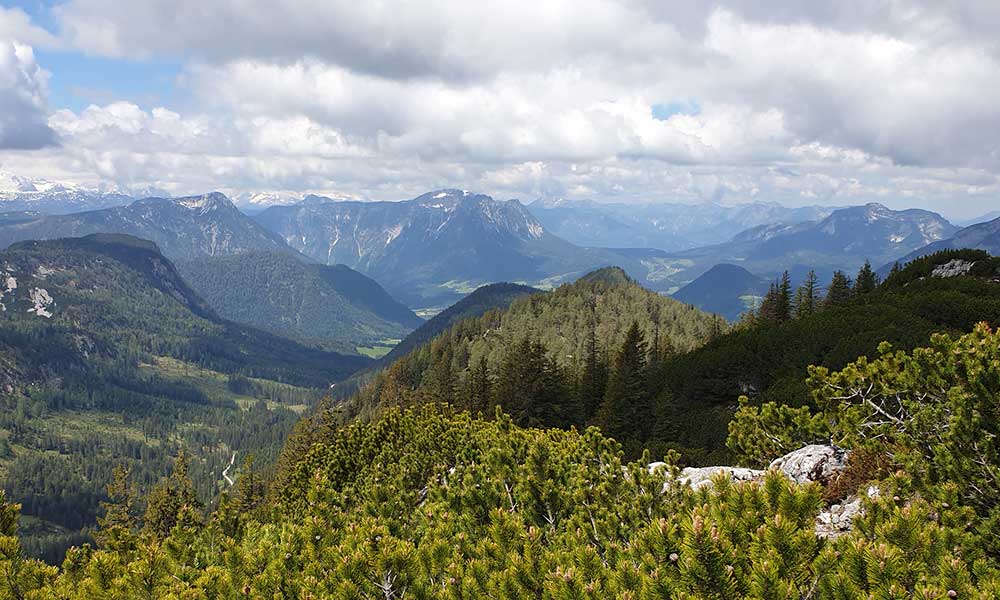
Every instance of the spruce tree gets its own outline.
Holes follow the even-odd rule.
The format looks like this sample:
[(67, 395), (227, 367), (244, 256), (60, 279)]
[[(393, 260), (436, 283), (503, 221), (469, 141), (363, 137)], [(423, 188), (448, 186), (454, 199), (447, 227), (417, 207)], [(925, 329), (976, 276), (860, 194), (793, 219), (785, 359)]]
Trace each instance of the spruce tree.
[(129, 483), (129, 471), (121, 465), (114, 469), (112, 482), (107, 487), (108, 501), (101, 503), (101, 507), (104, 511), (104, 515), (98, 519), (99, 532), (95, 537), (102, 547), (124, 551), (134, 549), (136, 539), (134, 533), (135, 524), (134, 505), (135, 501), (134, 494)]
[(838, 270), (833, 273), (831, 282), (828, 288), (824, 304), (826, 306), (834, 306), (843, 304), (849, 301), (853, 296), (852, 284), (850, 280), (843, 271)]
[(635, 434), (650, 426), (652, 410), (646, 388), (646, 374), (647, 346), (637, 322), (633, 322), (612, 367), (605, 396), (597, 415), (597, 423), (607, 435), (619, 440), (642, 437)]
[(791, 318), (791, 308), (792, 302), (790, 277), (788, 271), (785, 271), (779, 281), (773, 282), (759, 309), (759, 316), (762, 321), (774, 324), (786, 322)]
[(853, 289), (855, 295), (860, 295), (869, 293), (875, 290), (878, 285), (878, 278), (871, 266), (870, 262), (866, 260), (864, 264), (860, 269), (856, 278)]
[(818, 279), (816, 273), (810, 270), (804, 281), (798, 288), (796, 292), (794, 305), (795, 317), (800, 318), (807, 316), (815, 312), (817, 301), (818, 303)]
[(583, 373), (579, 385), (579, 400), (584, 419), (591, 420), (596, 413), (603, 399), (607, 383), (607, 366), (601, 359), (599, 352), (594, 315), (589, 321), (589, 330), (586, 342)]
[(198, 511), (202, 508), (188, 474), (187, 453), (182, 449), (175, 460), (173, 472), (169, 478), (154, 486), (149, 494), (144, 519), (145, 530), (156, 538), (165, 538), (176, 525), (195, 525)]

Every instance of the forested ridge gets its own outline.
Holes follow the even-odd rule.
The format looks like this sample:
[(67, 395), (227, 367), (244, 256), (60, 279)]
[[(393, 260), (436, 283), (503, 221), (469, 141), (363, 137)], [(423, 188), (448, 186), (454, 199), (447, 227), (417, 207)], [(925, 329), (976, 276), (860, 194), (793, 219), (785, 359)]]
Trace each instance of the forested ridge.
[(229, 256), (201, 257), (176, 262), (180, 273), (198, 294), (223, 317), (329, 349), (353, 354), (358, 353), (358, 348), (389, 344), (388, 340), (400, 340), (421, 324), (422, 320), (390, 296), (374, 281), (342, 265), (331, 266), (307, 263), (304, 257), (295, 256), (290, 252), (248, 253)]
[(521, 426), (565, 427), (598, 424), (610, 435), (623, 442), (632, 456), (655, 439), (656, 409), (652, 392), (663, 366), (672, 354), (691, 350), (725, 331), (725, 320), (644, 289), (618, 268), (605, 268), (548, 293), (531, 294), (514, 300), (506, 310), (491, 310), (478, 317), (461, 320), (379, 373), (342, 408), (346, 417), (369, 418), (385, 407), (435, 402), (453, 404), (475, 413), (491, 414), (498, 405)]
[[(739, 483), (722, 474), (695, 490), (679, 478), (674, 456), (653, 467), (648, 453), (628, 463), (619, 444), (596, 429), (522, 428), (501, 412), (484, 419), (438, 404), (386, 409), (378, 417), (322, 433), (268, 493), (252, 465), (245, 464), (214, 510), (206, 510), (190, 484), (186, 457), (181, 455), (140, 511), (123, 471), (116, 474), (93, 546), (72, 549), (59, 568), (24, 558), (16, 539), (17, 505), (0, 503), (0, 586), (12, 598), (501, 598), (647, 598), (714, 599), (995, 598), (1000, 592), (998, 504), (997, 400), (1000, 396), (1000, 335), (983, 324), (962, 337), (936, 336), (910, 354), (881, 344), (878, 359), (857, 361), (838, 372), (813, 368), (807, 384), (818, 409), (791, 418), (773, 405), (764, 412), (742, 408), (729, 442), (750, 463), (774, 457), (768, 444), (775, 436), (798, 444), (818, 438), (834, 441), (848, 452), (847, 467), (838, 478), (798, 484), (776, 470)], [(860, 510), (843, 536), (818, 535), (818, 515), (829, 505), (856, 497)], [(873, 405), (896, 417), (886, 421)]]
[(66, 545), (88, 538), (84, 530), (94, 526), (114, 468), (125, 463), (131, 470), (131, 481), (139, 490), (149, 490), (180, 450), (187, 449), (192, 458), (190, 475), (203, 498), (213, 498), (224, 483), (221, 473), (235, 451), (256, 453), (260, 465), (272, 464), (300, 412), (320, 398), (318, 389), (366, 364), (366, 360), (311, 349), (279, 337), (221, 320), (186, 284), (152, 243), (125, 236), (96, 235), (85, 238), (20, 243), (1, 253), (0, 378), (0, 486), (25, 507), (25, 547), (33, 554), (57, 561)]

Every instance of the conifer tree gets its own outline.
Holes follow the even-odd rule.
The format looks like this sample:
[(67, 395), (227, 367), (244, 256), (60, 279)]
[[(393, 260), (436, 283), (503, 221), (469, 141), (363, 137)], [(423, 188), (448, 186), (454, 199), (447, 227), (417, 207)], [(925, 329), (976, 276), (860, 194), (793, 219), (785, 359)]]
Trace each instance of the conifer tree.
[(124, 466), (117, 466), (114, 471), (112, 481), (107, 487), (108, 501), (101, 503), (101, 507), (104, 511), (104, 515), (98, 519), (99, 532), (96, 536), (97, 541), (104, 547), (112, 549), (125, 551), (134, 549), (136, 540), (134, 533), (135, 524), (134, 505), (135, 500), (134, 494), (129, 484), (129, 472)]
[(810, 270), (802, 284), (798, 288), (796, 292), (794, 305), (795, 317), (800, 318), (807, 316), (815, 312), (816, 306), (818, 302), (818, 279), (815, 271)]
[(467, 409), (471, 412), (482, 412), (488, 410), (491, 400), (492, 394), (492, 383), (489, 372), (487, 360), (485, 356), (481, 356), (479, 360), (471, 371), (469, 379), (467, 405)]
[(611, 369), (606, 393), (596, 419), (597, 423), (608, 436), (618, 439), (625, 439), (631, 437), (642, 438), (634, 433), (650, 426), (652, 412), (646, 388), (647, 346), (637, 322), (633, 322)]
[(759, 316), (762, 321), (774, 324), (786, 322), (791, 318), (791, 306), (792, 302), (790, 277), (788, 271), (785, 271), (779, 281), (773, 282), (759, 309)]
[(866, 260), (864, 264), (860, 269), (855, 280), (853, 289), (855, 296), (869, 293), (875, 290), (878, 285), (878, 278), (871, 266), (870, 262)]
[(849, 301), (853, 296), (852, 284), (850, 280), (843, 271), (838, 270), (833, 273), (832, 279), (827, 291), (826, 297), (824, 302), (825, 306), (834, 306), (843, 304)]
[(182, 449), (175, 460), (173, 472), (170, 477), (153, 487), (149, 494), (144, 520), (145, 531), (160, 539), (165, 538), (176, 525), (195, 525), (191, 521), (197, 518), (197, 513), (202, 508), (188, 474), (188, 461), (186, 452)]
[(596, 332), (595, 317), (592, 312), (589, 322), (589, 330), (586, 342), (583, 373), (579, 385), (579, 400), (584, 419), (589, 420), (593, 418), (602, 402), (607, 384), (607, 366), (600, 358)]

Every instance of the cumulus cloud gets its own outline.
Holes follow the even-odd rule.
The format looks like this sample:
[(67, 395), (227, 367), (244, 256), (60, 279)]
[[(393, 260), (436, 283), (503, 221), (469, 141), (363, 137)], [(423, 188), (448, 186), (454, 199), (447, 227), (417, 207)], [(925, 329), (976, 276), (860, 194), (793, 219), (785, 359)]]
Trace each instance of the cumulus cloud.
[(0, 41), (0, 148), (30, 150), (56, 144), (55, 132), (46, 123), (47, 74), (36, 62), (31, 47), (18, 43)]
[[(303, 0), (278, 9), (260, 0), (242, 2), (69, 0), (53, 8), (57, 38), (35, 27), (20, 13), (0, 10), (0, 38), (18, 19), (35, 42), (118, 59), (168, 58), (185, 64), (179, 85), (186, 101), (166, 109), (119, 102), (51, 113), (47, 125), (63, 141), (63, 149), (45, 152), (48, 168), (181, 191), (215, 188), (321, 190), (373, 198), (403, 198), (436, 186), (463, 186), (505, 196), (561, 195), (612, 199), (710, 201), (780, 200), (791, 204), (881, 201), (891, 204), (953, 205), (957, 195), (980, 207), (997, 193), (1000, 158), (1000, 50), (994, 33), (1000, 26), (1000, 11), (995, 2), (919, 0), (763, 3), (750, 0), (656, 2), (652, 0), (519, 0), (491, 5), (455, 0), (361, 3)], [(44, 76), (27, 78), (38, 84), (30, 95), (37, 114), (44, 114)], [(0, 161), (16, 165), (21, 158), (7, 152)]]

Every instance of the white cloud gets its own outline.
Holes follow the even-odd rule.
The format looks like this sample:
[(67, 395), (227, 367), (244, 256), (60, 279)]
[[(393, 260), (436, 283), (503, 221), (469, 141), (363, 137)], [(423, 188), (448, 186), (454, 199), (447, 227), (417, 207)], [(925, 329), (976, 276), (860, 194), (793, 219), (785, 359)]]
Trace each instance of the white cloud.
[[(762, 3), (751, 0), (656, 2), (649, 0), (512, 1), (493, 5), (455, 0), (368, 3), (304, 0), (283, 6), (249, 0), (241, 2), (69, 0), (53, 9), (59, 39), (33, 26), (20, 11), (0, 11), (0, 38), (17, 28), (37, 43), (118, 58), (164, 57), (184, 62), (179, 101), (168, 109), (119, 102), (50, 114), (48, 122), (65, 147), (38, 153), (29, 167), (183, 191), (210, 189), (324, 190), (377, 198), (403, 198), (436, 186), (462, 186), (506, 196), (564, 195), (594, 198), (734, 201), (772, 199), (792, 203), (886, 201), (945, 208), (961, 197), (975, 211), (996, 195), (1000, 156), (1000, 53), (994, 32), (1000, 28), (1000, 11), (994, 2), (934, 2), (927, 0)], [(31, 104), (44, 113), (44, 74), (39, 69)], [(6, 165), (29, 164), (22, 155), (5, 151), (0, 158)], [(652, 107), (681, 107), (654, 116)]]
[(46, 124), (47, 73), (37, 64), (31, 47), (15, 42), (4, 42), (0, 39), (0, 148), (29, 150), (55, 144), (56, 140), (53, 130)]

